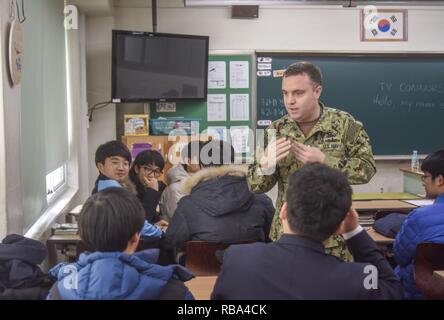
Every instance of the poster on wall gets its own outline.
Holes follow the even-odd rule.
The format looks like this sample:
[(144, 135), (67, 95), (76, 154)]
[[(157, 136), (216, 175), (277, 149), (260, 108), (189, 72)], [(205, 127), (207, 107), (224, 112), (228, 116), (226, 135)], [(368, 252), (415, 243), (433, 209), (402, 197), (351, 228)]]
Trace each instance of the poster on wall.
[(208, 89), (225, 89), (226, 87), (226, 63), (223, 61), (210, 61), (209, 63), (208, 74)]
[(248, 89), (249, 87), (249, 62), (247, 61), (230, 61), (230, 88), (235, 89)]
[(209, 122), (214, 121), (226, 121), (227, 119), (227, 107), (226, 94), (208, 94), (207, 103), (207, 112), (208, 118), (207, 118)]
[(231, 94), (230, 97), (230, 120), (233, 121), (249, 121), (250, 119), (249, 99), (249, 95), (247, 94)]

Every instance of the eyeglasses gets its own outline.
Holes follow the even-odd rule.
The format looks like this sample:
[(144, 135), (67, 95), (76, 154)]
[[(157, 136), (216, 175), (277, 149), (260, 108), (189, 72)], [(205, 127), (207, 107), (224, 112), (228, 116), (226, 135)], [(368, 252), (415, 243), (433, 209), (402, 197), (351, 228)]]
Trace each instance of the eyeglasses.
[(148, 166), (141, 166), (141, 167), (145, 172), (148, 175), (152, 174), (156, 177), (162, 176), (163, 172), (160, 168), (155, 168)]

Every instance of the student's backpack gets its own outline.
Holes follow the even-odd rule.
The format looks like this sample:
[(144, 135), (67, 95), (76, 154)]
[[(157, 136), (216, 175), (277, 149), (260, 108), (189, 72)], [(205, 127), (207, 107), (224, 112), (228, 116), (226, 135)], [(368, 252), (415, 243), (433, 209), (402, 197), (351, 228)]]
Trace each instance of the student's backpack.
[(375, 231), (387, 237), (391, 238), (395, 238), (401, 227), (404, 221), (407, 217), (407, 214), (399, 213), (391, 213), (380, 218), (375, 221), (373, 227)]

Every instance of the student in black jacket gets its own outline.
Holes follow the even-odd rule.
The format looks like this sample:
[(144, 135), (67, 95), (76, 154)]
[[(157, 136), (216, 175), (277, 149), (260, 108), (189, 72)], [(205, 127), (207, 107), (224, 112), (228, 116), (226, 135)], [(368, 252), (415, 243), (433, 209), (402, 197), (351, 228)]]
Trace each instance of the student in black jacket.
[(243, 242), (268, 241), (268, 236), (275, 209), (271, 200), (266, 194), (256, 194), (251, 192), (246, 181), (247, 166), (234, 165), (234, 150), (231, 145), (222, 141), (214, 140), (203, 144), (200, 154), (200, 164), (203, 169), (185, 180), (182, 191), (185, 195), (179, 202), (177, 208), (166, 232), (166, 239), (169, 244), (177, 248), (185, 247), (187, 241), (195, 240), (225, 243), (239, 243)]
[(130, 170), (129, 175), (131, 181), (136, 186), (137, 196), (143, 205), (145, 212), (147, 221), (154, 224), (155, 223), (166, 226), (168, 224), (161, 219), (157, 209), (162, 193), (167, 186), (158, 178), (162, 175), (165, 163), (163, 157), (159, 152), (152, 150), (147, 150), (138, 154), (135, 159)]
[[(212, 295), (212, 299), (238, 299), (251, 300), (274, 299), (403, 299), (403, 289), (391, 266), (364, 229), (359, 225), (358, 216), (352, 205), (352, 190), (345, 175), (338, 170), (317, 163), (304, 166), (290, 177), (286, 200), (280, 213), (284, 232), (281, 238), (275, 242), (267, 244), (261, 243), (238, 245), (231, 246), (224, 252), (222, 268), (215, 285)], [(333, 256), (326, 254), (322, 243), (334, 234), (342, 234), (356, 262), (350, 263), (344, 262)]]

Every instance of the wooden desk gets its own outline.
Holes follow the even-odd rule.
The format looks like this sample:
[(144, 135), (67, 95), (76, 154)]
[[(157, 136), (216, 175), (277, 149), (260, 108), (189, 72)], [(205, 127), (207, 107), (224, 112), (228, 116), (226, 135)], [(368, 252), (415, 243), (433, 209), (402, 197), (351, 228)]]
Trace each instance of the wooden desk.
[(62, 250), (62, 251), (66, 249), (68, 245), (72, 245), (77, 246), (77, 245), (80, 240), (80, 236), (77, 234), (73, 235), (53, 235), (49, 237), (46, 243), (48, 250), (48, 260), (50, 267), (55, 266), (58, 262), (57, 256), (57, 252), (58, 248)]
[(206, 276), (202, 277), (197, 277), (185, 283), (185, 284), (189, 289), (197, 301), (198, 300), (210, 300), (210, 297), (214, 287), (217, 277), (218, 276)]
[(77, 219), (80, 212), (83, 206), (81, 203), (80, 205), (78, 205), (69, 211), (66, 215), (66, 221), (72, 223), (77, 222)]
[(444, 270), (438, 270), (440, 271), (435, 271), (433, 272), (433, 276), (439, 278), (440, 280), (444, 280)]
[(395, 240), (396, 239), (389, 238), (376, 232), (373, 228), (366, 228), (368, 235), (379, 245), (384, 245), (393, 244)]
[(78, 205), (69, 211), (68, 214), (77, 215), (79, 214), (83, 206), (83, 204), (79, 204), (81, 205)]

